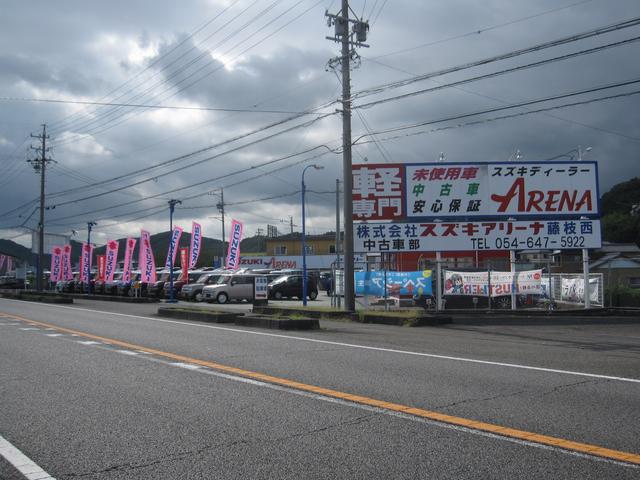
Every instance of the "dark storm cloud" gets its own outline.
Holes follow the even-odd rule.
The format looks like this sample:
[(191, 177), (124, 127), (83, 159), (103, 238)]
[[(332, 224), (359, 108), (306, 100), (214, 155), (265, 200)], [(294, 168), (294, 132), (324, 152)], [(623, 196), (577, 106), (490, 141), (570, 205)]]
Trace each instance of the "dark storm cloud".
[[(260, 2), (234, 23), (230, 19), (250, 3), (242, 1), (197, 35), (187, 35), (223, 9), (214, 2), (87, 2), (69, 1), (40, 3), (42, 22), (34, 22), (33, 8), (23, 2), (5, 2), (0, 22), (0, 87), (6, 96), (101, 97), (130, 78), (129, 83), (110, 97), (142, 103), (298, 111), (340, 96), (337, 75), (324, 71), (328, 59), (339, 54), (339, 46), (323, 38), (332, 34), (321, 15), (330, 1), (297, 20), (293, 17), (312, 4), (284, 1), (238, 36), (230, 35), (268, 4)], [(493, 0), (481, 3), (468, 0), (389, 2), (378, 17), (379, 2), (352, 2), (352, 9), (372, 21), (368, 49), (359, 49), (364, 61), (352, 73), (353, 91), (498, 54), (640, 15), (638, 2), (593, 0), (540, 16), (534, 15), (572, 3)], [(582, 147), (593, 147), (586, 158), (598, 159), (602, 189), (639, 174), (640, 138), (638, 96), (620, 99), (493, 122), (489, 120), (504, 112), (425, 126), (426, 134), (389, 139), (415, 130), (379, 135), (380, 143), (357, 144), (353, 162), (434, 161), (442, 151), (449, 161), (505, 161), (518, 148), (527, 160), (545, 159)], [(296, 163), (319, 152), (297, 156), (267, 168), (259, 164), (322, 144), (340, 145), (340, 119), (337, 115), (321, 122), (153, 180), (126, 191), (70, 205), (47, 213), (52, 220), (164, 192), (246, 168), (250, 171), (140, 203), (92, 215), (104, 225), (119, 221), (108, 217), (138, 209), (162, 207), (170, 197), (197, 196), (183, 206), (211, 205), (209, 209), (177, 211), (177, 218), (185, 225), (194, 217), (206, 222), (211, 232), (220, 229), (214, 197), (206, 192), (224, 186), (230, 214), (246, 221), (252, 230), (300, 214), (298, 193), (302, 168), (314, 160), (326, 169), (308, 172), (306, 180), (311, 191), (327, 192), (335, 188), (335, 179), (341, 177), (341, 155), (332, 153), (300, 165)], [(113, 118), (128, 121), (112, 128), (103, 118), (113, 107), (86, 107), (84, 120), (64, 125), (52, 123), (53, 156), (60, 164), (52, 166), (47, 190), (55, 192), (120, 173), (144, 168), (261, 127), (286, 115), (117, 109)], [(360, 110), (370, 131), (378, 131), (604, 84), (640, 77), (636, 44), (537, 68)], [(4, 103), (0, 116), (0, 155), (13, 155), (2, 159), (10, 174), (1, 191), (3, 204), (16, 206), (36, 197), (37, 177), (23, 166), (26, 143), (16, 150), (21, 141), (43, 123), (62, 119), (80, 108), (60, 105)], [(445, 83), (638, 35), (637, 28), (462, 72), (356, 100), (355, 105), (396, 94)], [(311, 192), (308, 198), (312, 227), (333, 229), (334, 196)], [(230, 48), (279, 14), (283, 18), (234, 49)], [(353, 112), (353, 139), (369, 133), (358, 114)], [(165, 214), (144, 221), (152, 230), (164, 228)], [(259, 37), (290, 21), (287, 27), (261, 43)], [(82, 142), (63, 143), (69, 135), (90, 133)], [(226, 151), (226, 146), (192, 157), (193, 161)], [(83, 215), (59, 223), (77, 222), (81, 227), (89, 218)], [(175, 92), (200, 76), (202, 80), (179, 93)], [(254, 42), (256, 47), (236, 59), (238, 53)], [(11, 218), (0, 223), (6, 227), (23, 218)], [(467, 121), (486, 119), (475, 126), (463, 126)], [(167, 170), (149, 170), (146, 179)], [(139, 223), (121, 226), (135, 231)], [(203, 59), (188, 65), (200, 53)], [(84, 196), (81, 192), (60, 200)], [(278, 165), (290, 168), (272, 172)], [(180, 47), (164, 58), (181, 41)]]

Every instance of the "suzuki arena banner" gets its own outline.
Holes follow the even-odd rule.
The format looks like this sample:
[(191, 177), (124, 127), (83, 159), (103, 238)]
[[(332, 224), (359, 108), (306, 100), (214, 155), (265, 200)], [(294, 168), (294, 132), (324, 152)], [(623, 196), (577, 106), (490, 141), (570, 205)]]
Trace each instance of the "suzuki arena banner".
[[(444, 284), (443, 295), (484, 296), (488, 296), (489, 286), (490, 282), (491, 297), (510, 295), (514, 284), (514, 273), (510, 272), (505, 272), (491, 271), (489, 276), (487, 271), (479, 272), (463, 272), (446, 270)], [(542, 295), (546, 292), (542, 285), (542, 270), (525, 271), (515, 272), (515, 294), (527, 294)]]
[(70, 244), (66, 244), (63, 248), (62, 255), (62, 280), (73, 280), (73, 275), (71, 261), (71, 253), (72, 249)]
[(118, 241), (112, 240), (107, 242), (106, 256), (105, 277), (105, 282), (112, 282), (117, 265), (117, 260), (119, 245)]
[(90, 279), (91, 266), (91, 262), (93, 253), (93, 245), (83, 242), (80, 260), (80, 282), (88, 283)]
[(179, 246), (179, 241), (184, 230), (180, 227), (174, 227), (171, 237), (166, 259), (165, 266), (165, 270), (172, 271), (175, 261)]
[(192, 222), (191, 240), (190, 247), (190, 253), (189, 268), (193, 269), (196, 267), (200, 252), (201, 248), (202, 238), (202, 229), (201, 225), (195, 222)]
[(240, 263), (240, 243), (242, 239), (243, 228), (243, 224), (234, 219), (232, 222), (229, 244), (226, 261), (226, 268), (232, 270), (238, 270)]
[(355, 291), (356, 295), (369, 295), (381, 297), (385, 296), (385, 280), (386, 282), (386, 295), (389, 296), (422, 294), (427, 295), (432, 295), (432, 271), (430, 270), (412, 272), (374, 271), (355, 272)]
[(62, 248), (58, 246), (54, 246), (51, 250), (51, 259), (50, 278), (50, 282), (57, 282), (63, 279), (62, 276)]
[(150, 242), (150, 232), (142, 230), (141, 231), (139, 258), (139, 267), (141, 271), (141, 282), (146, 283), (154, 283), (157, 281), (156, 276), (155, 260), (153, 254)]
[(105, 281), (106, 258), (106, 255), (97, 255), (97, 279), (103, 282)]
[(443, 251), (548, 249), (580, 249), (601, 247), (601, 232), (599, 220), (575, 220), (543, 221), (522, 221), (446, 222), (430, 223), (359, 223), (354, 225), (354, 251), (359, 253), (374, 252)]
[[(584, 278), (575, 278), (571, 279), (567, 278), (562, 278), (561, 289), (561, 295), (560, 300), (566, 302), (583, 304), (585, 301), (584, 283)], [(597, 278), (591, 278), (589, 281), (589, 294), (591, 303), (599, 303), (599, 284)]]
[(189, 248), (187, 247), (184, 247), (180, 248), (180, 259), (182, 271), (182, 278), (187, 280), (188, 276), (188, 268), (189, 258)]
[(8, 256), (6, 260), (7, 262), (7, 270), (5, 271), (9, 272), (13, 270), (13, 257), (9, 256)]
[(136, 242), (136, 238), (127, 238), (126, 242), (124, 262), (123, 271), (123, 275), (122, 280), (125, 282), (131, 282), (131, 273), (132, 263)]
[(0, 255), (0, 271), (4, 265), (6, 257), (5, 255)]
[(371, 164), (354, 165), (352, 169), (353, 181), (353, 220), (389, 220), (443, 218), (506, 217), (510, 216), (547, 218), (562, 217), (598, 216), (598, 175), (596, 162), (511, 162), (477, 163)]

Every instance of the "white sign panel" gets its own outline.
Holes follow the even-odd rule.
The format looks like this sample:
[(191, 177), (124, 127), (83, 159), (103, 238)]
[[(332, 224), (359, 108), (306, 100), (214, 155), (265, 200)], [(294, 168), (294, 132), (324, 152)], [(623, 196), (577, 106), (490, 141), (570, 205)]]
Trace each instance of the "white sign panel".
[(527, 221), (444, 222), (434, 223), (361, 223), (354, 225), (354, 251), (359, 253), (378, 252), (446, 251), (553, 249), (570, 249), (601, 248), (600, 220), (575, 220), (541, 221)]
[[(69, 236), (62, 235), (56, 234), (44, 233), (44, 247), (43, 251), (45, 254), (49, 254), (54, 246), (60, 246), (69, 243)], [(39, 233), (35, 231), (32, 234), (32, 253), (39, 253), (38, 249), (39, 243)]]
[(598, 216), (598, 176), (596, 162), (524, 162), (400, 164), (357, 165), (353, 167), (353, 202), (354, 220), (389, 220), (443, 218), (507, 218), (512, 216), (520, 219), (529, 217), (544, 218)]
[[(240, 261), (240, 268), (257, 269), (302, 269), (302, 255), (298, 256), (241, 256)], [(307, 268), (314, 269), (325, 269), (329, 270), (336, 261), (336, 255), (306, 255)], [(355, 256), (353, 260), (357, 263), (362, 263), (365, 261), (364, 257)]]
[(526, 294), (543, 295), (545, 291), (542, 284), (542, 270), (537, 270), (523, 271), (514, 273), (493, 271), (489, 274), (488, 272), (468, 272), (448, 271), (445, 271), (445, 278), (443, 294), (448, 295), (477, 296), (488, 296), (490, 291), (491, 297), (510, 295), (512, 290), (518, 294)]
[(268, 291), (267, 286), (269, 281), (268, 277), (264, 276), (256, 276), (254, 279), (254, 300), (266, 300), (268, 297)]

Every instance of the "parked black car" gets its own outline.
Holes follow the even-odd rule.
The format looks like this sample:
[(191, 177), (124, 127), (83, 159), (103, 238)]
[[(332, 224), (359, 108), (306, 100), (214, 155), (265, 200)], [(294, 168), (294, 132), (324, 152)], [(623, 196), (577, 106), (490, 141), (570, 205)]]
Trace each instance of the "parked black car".
[[(302, 299), (303, 295), (303, 279), (302, 275), (291, 274), (289, 275), (283, 275), (272, 282), (268, 284), (268, 295), (270, 299), (292, 298), (296, 297)], [(315, 300), (318, 295), (317, 283), (313, 277), (307, 276), (307, 295), (311, 300)]]
[[(148, 285), (148, 293), (150, 297), (155, 297), (159, 298), (163, 297), (164, 293), (164, 287), (169, 281), (169, 271), (162, 271), (159, 276), (157, 281)], [(180, 270), (174, 270), (173, 275), (174, 283), (180, 274)]]

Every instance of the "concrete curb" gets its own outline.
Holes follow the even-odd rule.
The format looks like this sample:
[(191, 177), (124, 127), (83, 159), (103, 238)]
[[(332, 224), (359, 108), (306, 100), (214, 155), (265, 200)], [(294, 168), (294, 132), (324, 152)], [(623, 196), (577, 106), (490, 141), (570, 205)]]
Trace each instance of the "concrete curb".
[(214, 311), (198, 310), (191, 310), (182, 308), (170, 307), (159, 307), (157, 314), (158, 316), (168, 318), (174, 318), (193, 321), (200, 321), (212, 323), (234, 323), (242, 314), (238, 313)]
[(27, 293), (19, 292), (15, 293), (7, 292), (0, 292), (0, 297), (18, 300), (46, 303), (55, 304), (73, 304), (73, 299), (57, 294), (42, 292), (44, 293)]
[(283, 318), (276, 318), (266, 315), (245, 315), (235, 320), (236, 325), (245, 326), (284, 330), (313, 330), (320, 329), (319, 320), (314, 318), (297, 319)]
[(118, 302), (123, 303), (158, 303), (159, 299), (151, 297), (130, 297), (107, 295), (99, 295), (77, 294), (71, 294), (65, 293), (64, 296), (67, 297), (72, 298), (89, 300), (106, 301)]

